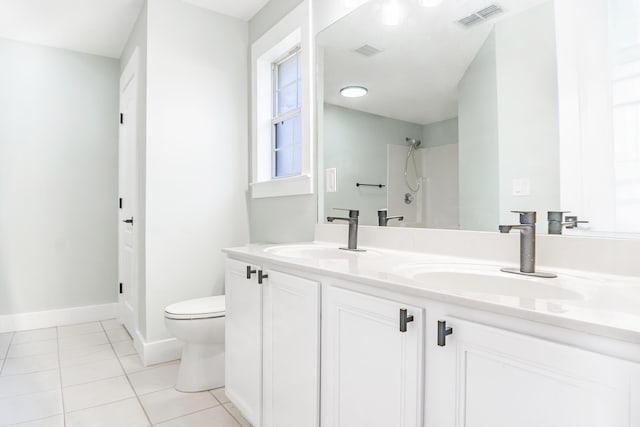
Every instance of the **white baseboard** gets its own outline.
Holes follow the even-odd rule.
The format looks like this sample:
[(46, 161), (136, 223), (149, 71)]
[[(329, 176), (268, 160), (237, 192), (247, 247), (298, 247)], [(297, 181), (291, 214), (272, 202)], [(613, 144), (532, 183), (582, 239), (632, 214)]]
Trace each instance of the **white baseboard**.
[(140, 355), (144, 365), (147, 366), (179, 359), (182, 357), (183, 343), (174, 338), (151, 342), (144, 342), (144, 341), (138, 332), (137, 335), (134, 339), (134, 346)]
[[(68, 308), (64, 309), (4, 315), (0, 315), (0, 333), (53, 327), (119, 318), (120, 314), (120, 303), (115, 303)], [(151, 342), (146, 342), (138, 330), (134, 335), (134, 346), (145, 366), (171, 361), (181, 358), (183, 346), (181, 342), (173, 338)]]
[(4, 315), (0, 315), (0, 333), (44, 328), (112, 319), (118, 317), (119, 313), (119, 303), (111, 303), (107, 304), (77, 307), (54, 310), (24, 313)]

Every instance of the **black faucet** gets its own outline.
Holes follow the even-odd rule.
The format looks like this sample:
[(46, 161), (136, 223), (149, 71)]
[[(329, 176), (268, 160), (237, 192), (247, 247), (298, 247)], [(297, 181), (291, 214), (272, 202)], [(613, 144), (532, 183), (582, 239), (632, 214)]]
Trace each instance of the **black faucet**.
[(388, 210), (386, 209), (380, 209), (377, 211), (378, 215), (378, 225), (382, 227), (386, 227), (388, 225), (388, 221), (397, 219), (397, 220), (401, 221), (405, 220), (403, 216), (395, 216), (389, 217), (388, 214)]
[(348, 218), (342, 217), (334, 217), (330, 216), (326, 218), (328, 222), (341, 221), (347, 221), (349, 225), (348, 248), (341, 248), (339, 249), (354, 251), (364, 251), (358, 249), (357, 246), (358, 222), (359, 212), (358, 210), (348, 209), (337, 209), (335, 210), (340, 210), (347, 211), (349, 214)]
[(563, 214), (571, 212), (568, 211), (548, 211), (548, 233), (551, 234), (558, 235), (562, 234), (563, 228), (564, 226), (568, 229), (573, 229), (578, 227), (578, 224), (587, 223), (589, 221), (579, 221), (577, 216), (565, 216), (565, 222), (563, 222)]
[(520, 269), (504, 268), (500, 271), (511, 273), (548, 278), (558, 277), (554, 273), (537, 272), (535, 268), (536, 246), (536, 212), (526, 211), (511, 211), (519, 214), (519, 225), (500, 225), (499, 228), (500, 233), (509, 233), (512, 229), (516, 229), (520, 230)]

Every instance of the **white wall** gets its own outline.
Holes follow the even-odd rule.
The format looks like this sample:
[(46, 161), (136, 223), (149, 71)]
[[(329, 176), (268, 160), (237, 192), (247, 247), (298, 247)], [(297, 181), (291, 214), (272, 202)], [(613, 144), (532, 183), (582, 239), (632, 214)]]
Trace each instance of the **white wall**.
[[(314, 233), (314, 227), (317, 220), (317, 194), (295, 196), (262, 198), (250, 200), (250, 230), (252, 242), (268, 242), (277, 243), (301, 241), (312, 241)], [(302, 2), (302, 0), (271, 0), (249, 21), (249, 43), (252, 44)]]
[[(409, 175), (410, 182), (414, 189), (418, 183), (421, 187), (420, 191), (413, 193), (407, 185), (404, 174), (409, 147), (406, 145), (398, 145), (388, 144), (386, 156), (387, 194), (386, 206), (389, 216), (403, 216), (403, 222), (393, 220), (388, 223), (388, 226), (393, 227), (399, 226), (420, 227), (424, 227), (422, 180), (421, 176), (424, 176), (423, 163), (423, 154), (426, 149), (419, 149), (414, 153), (416, 170), (414, 175), (414, 169), (412, 160), (410, 160), (408, 177)], [(413, 201), (408, 204), (405, 201), (405, 197), (408, 192), (413, 197)]]
[[(559, 141), (558, 110), (558, 89), (553, 0), (496, 24), (496, 57), (499, 130), (499, 162), (500, 224), (509, 224), (518, 218), (511, 210), (531, 210), (540, 212), (540, 221), (546, 220), (546, 210), (560, 210)], [(513, 179), (526, 179), (530, 184), (530, 195), (512, 195), (512, 183)]]
[[(550, 1), (498, 23), (465, 74), (459, 86), (460, 188), (460, 220), (462, 229), (494, 231), (499, 224), (509, 224), (519, 220), (512, 210), (539, 211), (543, 222), (546, 210), (560, 210), (559, 164), (558, 90), (553, 2)], [(513, 188), (514, 180), (528, 182), (529, 194), (515, 195)]]
[[(632, 76), (638, 72), (621, 73), (621, 67), (614, 67), (615, 59), (622, 57), (609, 50), (616, 34), (610, 34), (609, 28), (622, 28), (611, 13), (617, 8), (632, 8), (632, 2), (615, 2), (610, 6), (607, 0), (585, 2), (576, 0), (555, 1), (555, 18), (557, 42), (560, 133), (560, 183), (562, 208), (571, 211), (582, 220), (589, 220), (589, 225), (580, 227), (605, 232), (627, 232), (640, 230), (640, 225), (637, 220), (638, 215), (634, 215), (631, 226), (616, 228), (617, 193), (616, 184), (616, 161), (621, 159), (637, 173), (640, 168), (633, 164), (631, 155), (616, 156), (616, 150), (620, 149), (615, 140), (623, 136), (625, 132), (614, 131), (614, 106), (621, 98), (632, 97), (638, 90), (629, 89), (637, 86)], [(632, 99), (625, 99), (615, 110), (617, 117), (624, 117), (626, 108), (636, 108)], [(637, 61), (621, 61), (626, 67), (637, 70)], [(630, 188), (640, 188), (629, 175), (625, 183)], [(582, 19), (575, 19), (575, 11), (579, 7)], [(627, 208), (632, 206), (633, 197), (625, 200)], [(623, 85), (624, 89), (613, 90), (616, 85)], [(627, 121), (618, 119), (617, 127)], [(567, 233), (576, 233), (582, 230), (576, 229)], [(633, 13), (628, 13), (629, 19), (633, 20)], [(633, 141), (631, 136), (626, 143)]]
[(422, 186), (422, 216), (423, 226), (428, 228), (459, 229), (459, 191), (458, 144), (450, 143), (425, 148), (417, 151), (421, 154), (423, 175)]
[(163, 311), (166, 305), (185, 299), (224, 293), (224, 273), (222, 248), (245, 244), (249, 239), (246, 195), (248, 183), (248, 107), (247, 74), (248, 27), (245, 22), (208, 11), (177, 0), (155, 0), (148, 5), (147, 76), (146, 209), (146, 340), (155, 341), (171, 337), (164, 327)]
[(265, 4), (263, 8), (259, 11), (251, 18), (249, 26), (249, 37), (250, 43), (255, 42), (285, 16), (296, 8), (304, 0), (270, 0)]
[[(405, 157), (408, 147), (404, 143), (406, 137), (420, 139), (423, 126), (416, 124), (353, 110), (325, 103), (324, 110), (324, 168), (337, 168), (337, 192), (325, 193), (325, 216), (345, 216), (332, 208), (360, 209), (360, 223), (364, 225), (377, 225), (377, 209), (387, 208), (387, 188), (367, 187), (356, 187), (356, 182), (387, 185), (387, 145), (400, 145)], [(404, 172), (404, 159), (400, 166)], [(390, 211), (390, 215), (396, 216), (396, 212)]]
[(495, 230), (498, 224), (499, 213), (498, 172), (498, 125), (496, 56), (495, 35), (492, 31), (467, 70), (459, 85), (459, 166), (460, 228), (467, 230)]
[[(391, 216), (403, 215), (404, 219), (402, 223), (394, 221), (389, 222), (389, 226), (401, 226), (455, 229), (459, 228), (458, 201), (458, 145), (453, 143), (418, 149), (415, 154), (416, 164), (420, 178), (420, 191), (415, 193), (411, 192), (406, 183), (404, 174), (408, 150), (407, 145), (388, 145), (387, 178), (388, 187), (387, 206)], [(414, 196), (413, 202), (409, 204), (405, 203), (405, 196), (408, 192)], [(413, 179), (413, 167), (410, 162), (409, 170), (410, 178)]]
[(422, 211), (423, 226), (430, 228), (453, 229), (459, 229), (459, 155), (458, 151), (459, 133), (458, 117), (446, 120), (428, 124), (423, 127), (422, 145), (425, 149), (420, 150), (423, 166)]
[(350, 13), (351, 12), (371, 0), (315, 0), (313, 7), (313, 17), (314, 25), (318, 32), (326, 28)]
[[(318, 219), (318, 197), (316, 193), (311, 195), (256, 199), (250, 200), (250, 226), (252, 242), (269, 242), (278, 243), (302, 241), (311, 241), (314, 236), (314, 227)], [(368, 0), (351, 0), (347, 2), (343, 0), (317, 0), (312, 2), (313, 25), (312, 35), (317, 33), (349, 13)], [(299, 4), (302, 0), (270, 0), (268, 4), (252, 18), (249, 24), (250, 44), (255, 41)]]
[(108, 58), (5, 40), (0, 40), (0, 315), (116, 302), (117, 297), (117, 233), (118, 61)]
[(458, 144), (459, 137), (458, 135), (459, 131), (458, 126), (459, 126), (457, 117), (454, 118), (424, 125), (423, 130), (421, 147), (432, 147), (450, 144)]
[(145, 244), (146, 222), (145, 218), (146, 182), (146, 148), (147, 94), (147, 3), (145, 2), (122, 53), (120, 63), (120, 72), (123, 72), (135, 51), (138, 51), (138, 59), (137, 88), (138, 92), (137, 99), (137, 171), (137, 210), (138, 216), (135, 220), (135, 226), (137, 254), (137, 274), (138, 306), (138, 327), (142, 336), (146, 337), (146, 295)]

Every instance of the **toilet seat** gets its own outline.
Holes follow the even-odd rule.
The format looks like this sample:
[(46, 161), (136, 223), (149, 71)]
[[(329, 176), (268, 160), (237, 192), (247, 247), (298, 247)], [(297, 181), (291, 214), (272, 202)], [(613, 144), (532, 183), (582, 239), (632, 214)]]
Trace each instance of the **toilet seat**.
[(225, 295), (220, 295), (216, 296), (195, 299), (184, 301), (167, 306), (165, 310), (165, 317), (169, 319), (183, 320), (196, 319), (204, 319), (221, 317), (225, 316)]

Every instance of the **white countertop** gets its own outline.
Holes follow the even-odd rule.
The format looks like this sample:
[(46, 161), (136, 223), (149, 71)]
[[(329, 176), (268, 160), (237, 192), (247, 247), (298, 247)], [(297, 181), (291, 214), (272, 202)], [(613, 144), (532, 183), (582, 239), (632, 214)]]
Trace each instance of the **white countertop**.
[(634, 343), (640, 344), (640, 277), (617, 276), (572, 270), (554, 269), (558, 277), (553, 279), (540, 279), (500, 272), (500, 267), (517, 267), (501, 265), (486, 261), (424, 253), (408, 252), (376, 248), (365, 248), (366, 252), (338, 251), (338, 245), (316, 242), (287, 245), (252, 245), (222, 250), (232, 257), (255, 263), (267, 262), (272, 265), (292, 268), (301, 271), (352, 281), (395, 292), (497, 313)]

